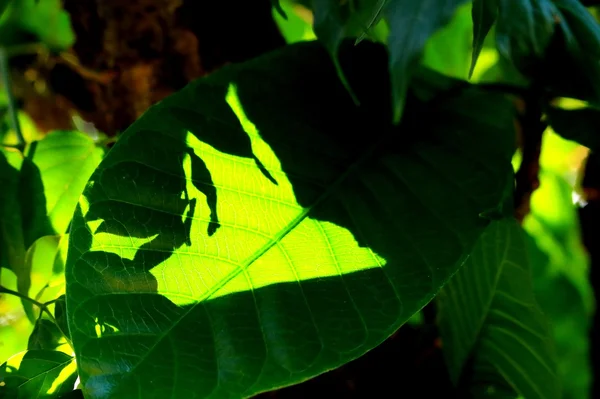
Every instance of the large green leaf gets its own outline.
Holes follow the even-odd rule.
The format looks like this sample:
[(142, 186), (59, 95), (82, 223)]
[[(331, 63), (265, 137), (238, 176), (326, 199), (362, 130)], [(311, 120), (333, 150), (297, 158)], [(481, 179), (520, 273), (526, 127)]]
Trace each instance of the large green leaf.
[(0, 366), (0, 398), (43, 399), (58, 398), (62, 395), (72, 391), (77, 377), (74, 358), (62, 352), (46, 350), (30, 350), (16, 354)]
[(503, 97), (466, 85), (462, 91), (441, 76), (415, 83), (429, 88), (422, 93), (432, 93), (434, 87), (454, 86), (452, 93), (439, 90), (428, 102), (411, 94), (401, 126), (390, 124), (389, 84), (385, 48), (367, 42), (342, 47), (340, 62), (362, 104), (355, 106), (340, 83), (326, 50), (315, 42), (295, 44), (250, 62), (229, 67), (196, 82), (153, 107), (124, 133), (89, 181), (73, 220), (66, 270), (68, 322), (86, 398), (244, 397), (301, 381), (355, 359), (384, 340), (428, 302), (459, 267), (488, 223), (480, 214), (498, 207), (513, 173), (510, 164), (514, 140), (512, 104)]
[(465, 265), (443, 289), (437, 299), (439, 310), (439, 322), (445, 355), (451, 376), (462, 388), (476, 393), (483, 385), (484, 391), (474, 397), (485, 397), (485, 392), (498, 391), (506, 392), (511, 390), (529, 399), (561, 398), (560, 384), (557, 375), (554, 351), (547, 321), (536, 302), (533, 292), (531, 273), (523, 232), (515, 220), (508, 219), (503, 221), (494, 222), (488, 227)]

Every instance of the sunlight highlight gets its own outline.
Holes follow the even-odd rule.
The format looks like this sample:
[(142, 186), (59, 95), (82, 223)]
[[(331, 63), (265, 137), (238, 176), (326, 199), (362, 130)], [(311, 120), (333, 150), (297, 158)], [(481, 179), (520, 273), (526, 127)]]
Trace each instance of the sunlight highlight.
[(70, 377), (77, 371), (76, 362), (73, 360), (66, 366), (61, 370), (59, 374), (52, 383), (51, 387), (47, 390), (46, 394), (51, 395), (55, 393), (69, 377)]
[(196, 205), (191, 226), (191, 245), (182, 245), (165, 261), (149, 270), (158, 283), (158, 292), (176, 304), (185, 305), (279, 283), (335, 276), (385, 265), (385, 260), (369, 249), (360, 246), (350, 231), (332, 223), (308, 218), (308, 210), (300, 205), (296, 199), (293, 186), (284, 172), (280, 160), (267, 142), (262, 138), (256, 125), (249, 120), (242, 106), (235, 85), (230, 85), (225, 98), (251, 142), (253, 153), (276, 183), (267, 177), (254, 159), (221, 152), (188, 132), (185, 142), (205, 164), (217, 189), (217, 212), (221, 226), (212, 237), (207, 234), (210, 213), (206, 196), (195, 187), (191, 180), (192, 166), (190, 156), (186, 154), (183, 160), (183, 169), (187, 177), (186, 188), (190, 198), (196, 198)]

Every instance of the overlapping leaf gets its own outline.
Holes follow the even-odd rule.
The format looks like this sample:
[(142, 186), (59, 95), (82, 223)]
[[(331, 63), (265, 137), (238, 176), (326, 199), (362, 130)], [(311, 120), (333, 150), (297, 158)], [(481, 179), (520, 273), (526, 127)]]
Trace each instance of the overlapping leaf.
[(64, 394), (72, 391), (77, 377), (74, 358), (62, 352), (46, 350), (29, 350), (15, 355), (6, 362), (0, 366), (0, 397), (7, 398), (42, 399), (58, 398)]
[(477, 397), (483, 397), (493, 391), (510, 392), (532, 399), (561, 398), (561, 390), (557, 374), (553, 348), (547, 321), (535, 300), (526, 246), (521, 228), (515, 220), (505, 220), (492, 223), (486, 230), (470, 257), (463, 267), (443, 289), (437, 299), (439, 310), (439, 320), (446, 360), (452, 378), (464, 392), (469, 392)]
[(387, 65), (384, 48), (369, 43), (341, 48), (341, 64), (362, 104), (356, 107), (340, 84), (326, 51), (316, 43), (297, 44), (244, 64), (229, 67), (194, 83), (152, 108), (122, 136), (89, 181), (73, 220), (67, 264), (67, 301), (69, 328), (77, 356), (79, 371), (87, 398), (244, 397), (304, 380), (358, 357), (381, 342), (430, 300), (460, 265), (487, 224), (480, 214), (499, 205), (511, 174), (510, 159), (514, 140), (512, 105), (500, 96), (469, 87), (446, 94), (441, 88), (452, 85), (441, 76), (414, 84), (426, 86), (427, 102), (411, 94), (406, 115), (400, 127), (390, 125), (389, 82), (379, 71)]

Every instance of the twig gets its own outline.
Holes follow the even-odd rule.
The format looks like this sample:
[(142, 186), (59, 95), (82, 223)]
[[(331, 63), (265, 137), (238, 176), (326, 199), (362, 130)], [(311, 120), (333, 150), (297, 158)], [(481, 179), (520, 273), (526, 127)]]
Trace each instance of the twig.
[(27, 296), (20, 293), (16, 291), (12, 290), (0, 285), (0, 293), (4, 293), (15, 296), (21, 299), (29, 302), (37, 306), (42, 310), (47, 310), (47, 305)]
[(21, 130), (16, 109), (14, 96), (13, 96), (11, 83), (7, 51), (4, 47), (0, 47), (0, 73), (3, 85), (7, 95), (8, 103), (8, 110), (12, 126), (14, 130), (18, 141), (17, 148), (22, 151), (24, 151), (25, 145), (25, 140)]

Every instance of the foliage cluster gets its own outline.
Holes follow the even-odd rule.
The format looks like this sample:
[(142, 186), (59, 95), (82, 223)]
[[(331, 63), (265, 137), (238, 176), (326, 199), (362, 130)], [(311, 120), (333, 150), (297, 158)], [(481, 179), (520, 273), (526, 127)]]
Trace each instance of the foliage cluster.
[(597, 199), (582, 187), (583, 161), (596, 155), (600, 134), (600, 29), (594, 8), (577, 0), (273, 0), (273, 15), (289, 45), (249, 61), (226, 66), (152, 106), (108, 148), (106, 138), (72, 130), (38, 134), (12, 100), (7, 62), (14, 48), (35, 39), (51, 52), (67, 49), (77, 40), (59, 0), (0, 0), (0, 59), (4, 83), (0, 171), (0, 398), (243, 398), (297, 384), (353, 361), (382, 343), (406, 323), (422, 324), (421, 309), (434, 306), (446, 370), (454, 388), (439, 396), (542, 399), (588, 397), (592, 385), (587, 333), (594, 305), (577, 208)]

